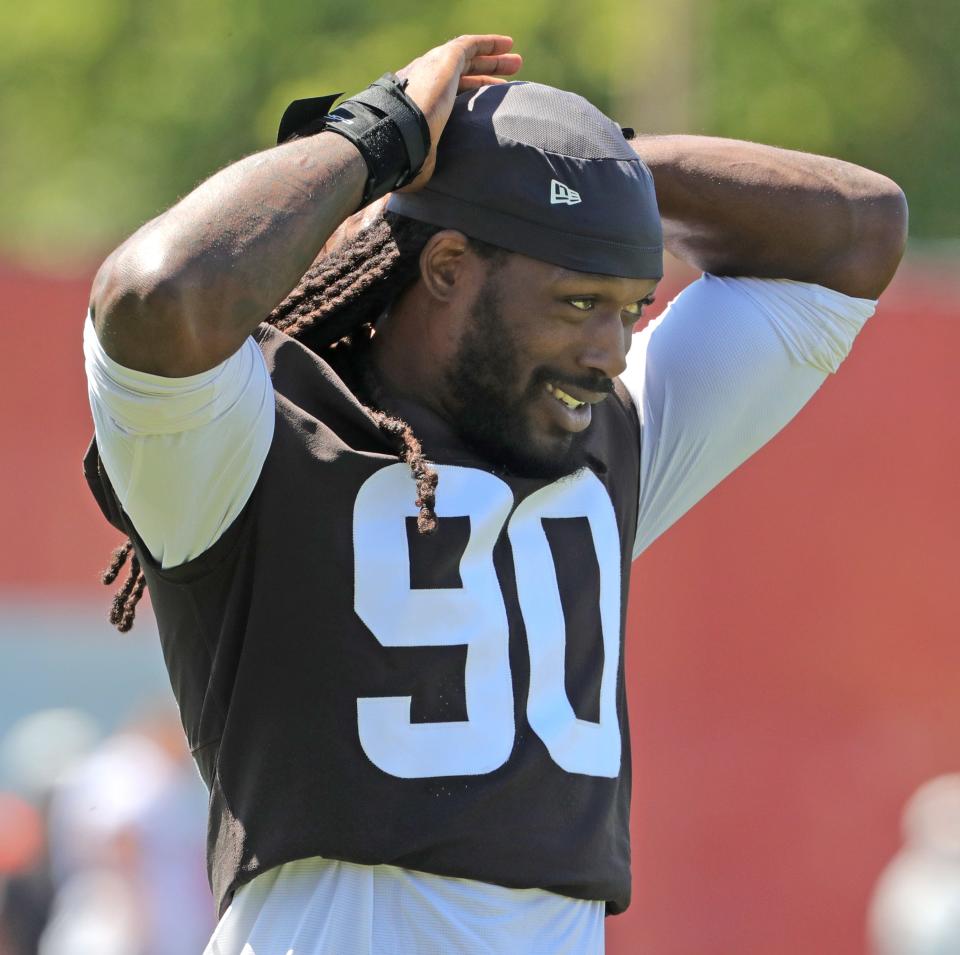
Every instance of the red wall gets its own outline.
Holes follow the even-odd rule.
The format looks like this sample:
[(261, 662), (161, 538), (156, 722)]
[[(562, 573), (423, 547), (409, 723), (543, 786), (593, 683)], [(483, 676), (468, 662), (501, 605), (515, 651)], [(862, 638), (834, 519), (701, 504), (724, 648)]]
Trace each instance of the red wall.
[[(634, 746), (634, 904), (627, 914), (607, 922), (610, 955), (847, 955), (862, 951), (864, 910), (874, 879), (897, 845), (899, 807), (921, 780), (960, 768), (960, 647), (954, 615), (958, 584), (960, 405), (953, 366), (960, 351), (960, 283), (915, 272), (899, 278), (838, 375), (828, 382), (797, 421), (651, 548), (636, 566), (628, 655)], [(0, 587), (9, 594), (34, 589), (53, 595), (107, 600), (95, 578), (117, 536), (100, 519), (82, 484), (79, 463), (89, 428), (79, 346), (88, 279), (53, 280), (0, 269), (0, 287), (7, 314), (2, 402), (7, 431), (0, 478), (0, 520), (7, 546), (0, 550)]]
[(5, 428), (0, 470), (0, 525), (7, 545), (0, 549), (0, 589), (10, 592), (40, 589), (67, 597), (102, 596), (97, 578), (120, 535), (103, 521), (82, 479), (81, 460), (92, 431), (83, 373), (82, 331), (91, 275), (61, 280), (0, 267), (0, 299), (4, 307), (3, 373), (0, 377), (0, 402)]
[(794, 423), (652, 547), (636, 565), (629, 651), (634, 747), (634, 904), (624, 917), (609, 922), (610, 951), (676, 955), (846, 955), (862, 951), (864, 910), (875, 878), (898, 844), (899, 809), (915, 787), (930, 776), (960, 769), (960, 645), (957, 615), (960, 525), (960, 399), (955, 368), (960, 349), (960, 285), (918, 275), (900, 278), (858, 340), (850, 357)]

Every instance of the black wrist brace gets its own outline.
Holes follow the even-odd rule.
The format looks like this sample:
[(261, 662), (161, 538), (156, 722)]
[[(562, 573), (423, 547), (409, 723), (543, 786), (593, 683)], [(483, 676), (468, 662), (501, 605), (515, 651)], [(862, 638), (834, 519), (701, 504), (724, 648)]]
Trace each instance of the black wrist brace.
[(364, 205), (410, 182), (418, 173), (429, 152), (431, 140), (429, 128), (421, 110), (405, 92), (407, 81), (401, 81), (388, 72), (369, 87), (342, 103), (330, 113), (330, 108), (340, 94), (293, 101), (283, 114), (278, 134), (278, 144), (294, 136), (309, 136), (324, 130), (334, 132), (350, 140), (360, 151), (368, 167), (368, 176), (362, 200)]

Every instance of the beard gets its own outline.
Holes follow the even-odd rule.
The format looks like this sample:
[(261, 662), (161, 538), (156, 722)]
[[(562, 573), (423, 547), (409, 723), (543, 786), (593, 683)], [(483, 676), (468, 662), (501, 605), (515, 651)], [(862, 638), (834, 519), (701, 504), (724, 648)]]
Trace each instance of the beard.
[(461, 438), (491, 463), (517, 476), (556, 479), (567, 476), (581, 469), (588, 462), (585, 450), (587, 430), (577, 434), (568, 434), (549, 442), (538, 436), (531, 424), (530, 410), (534, 402), (541, 400), (546, 382), (579, 384), (595, 391), (612, 391), (612, 381), (601, 376), (576, 378), (543, 365), (533, 372), (526, 387), (516, 391), (522, 376), (519, 349), (503, 314), (495, 283), (491, 276), (483, 286), (473, 306), (472, 319), (446, 377), (449, 393), (455, 396), (456, 416), (454, 424)]

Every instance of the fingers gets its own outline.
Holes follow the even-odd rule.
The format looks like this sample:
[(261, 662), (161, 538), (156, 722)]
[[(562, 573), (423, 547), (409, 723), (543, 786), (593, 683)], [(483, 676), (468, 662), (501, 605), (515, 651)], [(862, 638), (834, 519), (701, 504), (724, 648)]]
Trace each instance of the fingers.
[(492, 76), (508, 76), (516, 74), (522, 67), (522, 56), (508, 53), (499, 55), (479, 55), (475, 56), (467, 62), (463, 70), (464, 75), (473, 75), (482, 74)]
[(479, 55), (497, 55), (509, 52), (513, 45), (513, 39), (505, 35), (488, 34), (490, 35), (466, 35), (458, 37), (449, 43), (458, 47), (462, 50), (467, 60)]
[(512, 49), (513, 43), (512, 37), (501, 35), (467, 35), (456, 38), (446, 45), (447, 50), (460, 58), (461, 65), (459, 72), (464, 75), (474, 76), (480, 74), (492, 76), (510, 76), (518, 72), (522, 66), (522, 58), (519, 54), (508, 52)]

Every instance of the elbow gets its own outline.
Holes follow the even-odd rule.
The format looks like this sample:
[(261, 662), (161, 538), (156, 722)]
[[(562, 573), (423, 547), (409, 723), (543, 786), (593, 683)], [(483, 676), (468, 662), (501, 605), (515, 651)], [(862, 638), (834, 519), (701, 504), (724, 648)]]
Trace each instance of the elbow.
[(909, 212), (907, 200), (903, 190), (893, 181), (883, 177), (884, 188), (873, 201), (873, 212), (869, 233), (868, 247), (873, 264), (875, 297), (879, 296), (892, 279), (903, 257), (907, 245)]
[(107, 355), (125, 367), (155, 374), (174, 376), (191, 373), (183, 370), (184, 331), (182, 283), (174, 270), (165, 267), (162, 257), (148, 257), (138, 248), (127, 243), (119, 248), (106, 259), (95, 276), (90, 298), (90, 311), (98, 337)]
[(90, 310), (98, 330), (111, 325), (116, 332), (118, 323), (140, 325), (160, 322), (175, 309), (178, 298), (176, 275), (166, 264), (166, 258), (159, 249), (145, 255), (145, 250), (128, 242), (118, 248), (105, 260), (96, 273), (91, 291)]
[(886, 289), (896, 272), (905, 251), (908, 234), (908, 204), (902, 189), (890, 179), (877, 174), (874, 186), (869, 193), (853, 200), (852, 218), (853, 224), (849, 252), (843, 259), (842, 268), (832, 287), (858, 297), (876, 299)]

